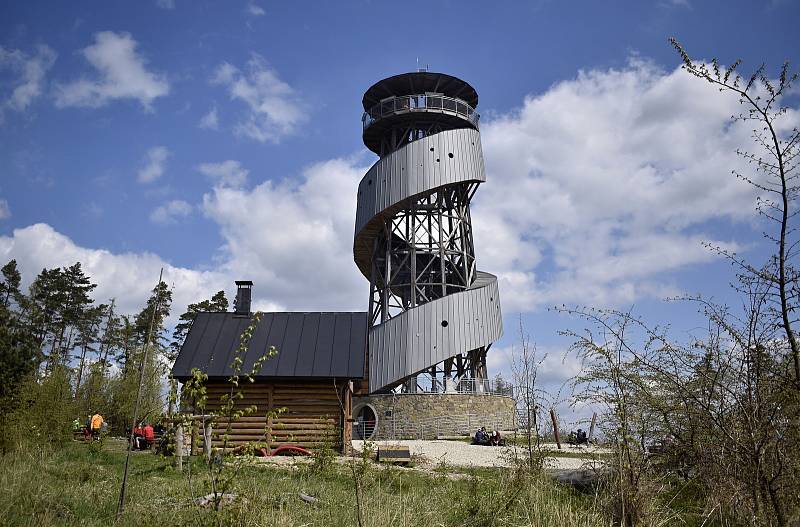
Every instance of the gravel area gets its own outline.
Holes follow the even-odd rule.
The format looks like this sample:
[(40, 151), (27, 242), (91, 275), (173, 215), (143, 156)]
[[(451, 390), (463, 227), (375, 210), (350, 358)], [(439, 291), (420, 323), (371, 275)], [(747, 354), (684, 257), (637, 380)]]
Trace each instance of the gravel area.
[[(423, 465), (436, 465), (443, 462), (448, 465), (459, 466), (488, 467), (502, 467), (511, 465), (515, 453), (520, 456), (524, 455), (524, 449), (517, 447), (492, 447), (473, 445), (460, 441), (432, 440), (395, 440), (391, 441), (377, 441), (371, 442), (377, 447), (384, 445), (395, 445), (408, 446), (412, 455)], [(581, 468), (592, 460), (587, 459), (560, 457), (548, 457), (547, 462), (547, 468), (557, 470), (575, 470)], [(607, 450), (596, 447), (583, 447), (579, 449), (566, 447), (565, 452), (574, 453), (583, 452), (587, 454), (607, 452)], [(358, 450), (363, 449), (363, 441), (353, 440), (353, 447)], [(554, 445), (544, 445), (550, 450), (556, 450), (558, 446)]]

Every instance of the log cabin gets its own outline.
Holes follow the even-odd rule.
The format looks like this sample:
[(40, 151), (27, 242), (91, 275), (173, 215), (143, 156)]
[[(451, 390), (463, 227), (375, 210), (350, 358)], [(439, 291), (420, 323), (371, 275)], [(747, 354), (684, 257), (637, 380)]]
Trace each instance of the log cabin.
[[(357, 391), (364, 380), (367, 321), (366, 312), (264, 312), (253, 334), (243, 358), (242, 373), (249, 372), (255, 361), (274, 346), (279, 353), (266, 361), (252, 384), (242, 378), (238, 389), (244, 397), (236, 404), (242, 407), (256, 405), (257, 411), (232, 422), (228, 446), (234, 447), (251, 442), (266, 443), (271, 450), (287, 443), (313, 449), (326, 445), (341, 450), (351, 443), (352, 431), (351, 409), (354, 384)], [(206, 411), (212, 413), (220, 408), (220, 397), (232, 389), (228, 379), (234, 373), (231, 366), (243, 332), (253, 321), (250, 305), (252, 281), (236, 281), (238, 288), (234, 312), (205, 312), (197, 314), (172, 369), (173, 376), (182, 384), (192, 377), (192, 369), (197, 368), (208, 376), (206, 383), (207, 397)], [(218, 417), (211, 446), (221, 447), (221, 436), (227, 428), (227, 419)], [(198, 409), (184, 398), (182, 404), (185, 411), (196, 413)]]

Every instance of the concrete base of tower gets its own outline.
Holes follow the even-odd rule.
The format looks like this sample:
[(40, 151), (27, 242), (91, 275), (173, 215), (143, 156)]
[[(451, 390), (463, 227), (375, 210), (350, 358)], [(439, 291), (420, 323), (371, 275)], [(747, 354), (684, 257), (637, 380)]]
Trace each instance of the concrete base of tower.
[(435, 439), (447, 436), (472, 435), (481, 427), (491, 430), (509, 431), (516, 429), (517, 415), (515, 402), (511, 397), (496, 395), (429, 393), (405, 393), (401, 394), (387, 394), (353, 397), (353, 438), (381, 440), (390, 439)]

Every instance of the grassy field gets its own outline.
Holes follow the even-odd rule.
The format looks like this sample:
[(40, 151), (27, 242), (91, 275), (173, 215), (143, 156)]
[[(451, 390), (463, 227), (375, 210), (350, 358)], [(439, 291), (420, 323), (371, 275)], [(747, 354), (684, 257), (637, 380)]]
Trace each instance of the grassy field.
[[(127, 506), (120, 525), (179, 525), (306, 526), (327, 525), (340, 527), (358, 525), (353, 476), (349, 466), (334, 464), (322, 469), (312, 465), (280, 466), (249, 464), (240, 469), (233, 490), (238, 496), (236, 502), (218, 512), (195, 505), (191, 497), (209, 493), (208, 480), (200, 463), (194, 463), (193, 493), (189, 492), (188, 478), (173, 467), (173, 459), (139, 453), (133, 456)], [(369, 462), (363, 479), (362, 508), (363, 526), (496, 526), (609, 525), (609, 519), (603, 515), (593, 498), (552, 482), (547, 476), (523, 477), (510, 470), (490, 470), (461, 471), (458, 476), (443, 470), (428, 474), (418, 470), (379, 466)], [(0, 456), (0, 525), (110, 525), (114, 519), (124, 461), (124, 449), (120, 441), (107, 441), (102, 449), (94, 451), (83, 443), (71, 443), (56, 451), (30, 450)], [(300, 492), (319, 498), (318, 502), (309, 505), (298, 498)]]

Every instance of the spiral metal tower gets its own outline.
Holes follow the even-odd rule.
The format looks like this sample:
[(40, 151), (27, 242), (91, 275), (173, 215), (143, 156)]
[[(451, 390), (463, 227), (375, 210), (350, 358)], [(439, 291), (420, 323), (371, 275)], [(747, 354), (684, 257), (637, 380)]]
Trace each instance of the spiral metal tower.
[(470, 378), (479, 392), (486, 377), (486, 351), (503, 333), (496, 276), (476, 269), (470, 210), (470, 201), (485, 175), (476, 108), (479, 96), (471, 85), (450, 75), (421, 71), (397, 75), (380, 81), (367, 90), (363, 98), (363, 139), (366, 146), (380, 157), (359, 183), (354, 242), (354, 260), (370, 284), (368, 351), (369, 392), (385, 392), (398, 388), (409, 393), (417, 390), (419, 375), (429, 375), (432, 391), (453, 392), (461, 380)]

